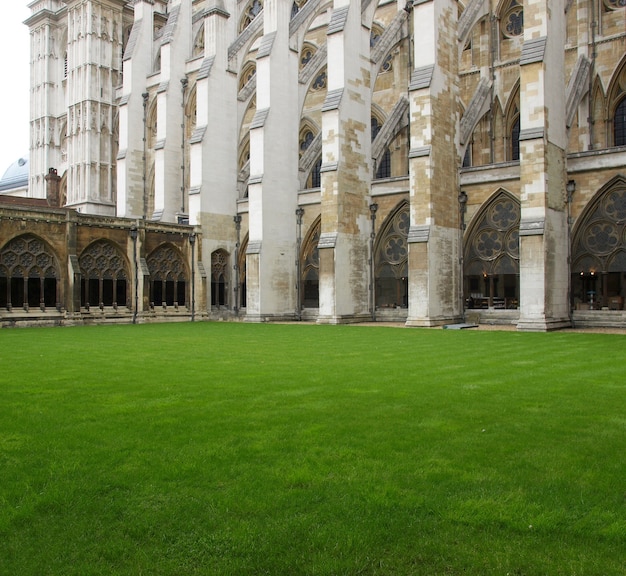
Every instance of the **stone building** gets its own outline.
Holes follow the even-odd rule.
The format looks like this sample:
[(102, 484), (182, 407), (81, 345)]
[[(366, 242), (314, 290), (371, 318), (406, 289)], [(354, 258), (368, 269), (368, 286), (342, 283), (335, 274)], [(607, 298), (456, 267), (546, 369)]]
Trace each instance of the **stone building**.
[[(624, 0), (295, 0), (36, 0), (31, 3), (31, 134), (29, 198), (48, 198), (51, 174), (56, 178), (58, 208), (44, 208), (34, 227), (6, 226), (8, 206), (2, 216), (0, 300), (25, 283), (3, 263), (19, 243), (40, 243), (57, 264), (58, 313), (86, 319), (95, 305), (99, 250), (115, 249), (125, 266), (125, 277), (107, 278), (107, 294), (124, 293), (124, 315), (138, 321), (163, 317), (161, 300), (175, 284), (179, 317), (238, 318), (254, 322), (294, 319), (331, 323), (389, 320), (413, 326), (436, 326), (464, 320), (512, 324), (523, 330), (549, 330), (574, 325), (626, 325), (626, 18)], [(101, 278), (97, 306), (101, 315), (119, 313), (121, 298), (103, 300)], [(166, 263), (176, 260), (181, 280), (158, 280), (175, 276)], [(27, 207), (11, 207), (15, 223)]]

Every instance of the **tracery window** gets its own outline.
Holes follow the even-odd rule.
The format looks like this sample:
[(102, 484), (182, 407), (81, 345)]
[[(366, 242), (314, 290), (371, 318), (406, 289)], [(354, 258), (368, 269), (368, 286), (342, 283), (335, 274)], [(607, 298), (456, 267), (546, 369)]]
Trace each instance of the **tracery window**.
[(375, 299), (377, 308), (394, 308), (399, 307), (404, 308), (408, 307), (408, 246), (407, 242), (409, 227), (409, 206), (407, 202), (403, 202), (386, 220), (377, 236), (374, 259), (375, 267)]
[(252, 79), (256, 74), (256, 66), (255, 62), (248, 62), (243, 68), (240, 76), (239, 85), (239, 90), (242, 90)]
[(306, 4), (307, 0), (295, 0), (292, 5), (291, 18), (294, 18), (298, 12), (302, 9), (302, 7)]
[(118, 248), (105, 240), (98, 240), (86, 248), (78, 259), (82, 276), (81, 285), (81, 306), (109, 306), (116, 305), (123, 306), (127, 305), (128, 273), (125, 258)]
[(305, 308), (315, 308), (319, 307), (319, 254), (318, 245), (321, 232), (321, 218), (318, 218), (309, 231), (303, 243), (301, 255), (301, 271), (302, 299), (301, 306)]
[(304, 68), (315, 54), (316, 50), (311, 44), (305, 44), (302, 48), (300, 58), (300, 69)]
[(592, 308), (611, 307), (612, 299), (616, 299), (622, 309), (626, 289), (624, 278), (626, 271), (626, 179), (618, 177), (591, 201), (576, 227), (572, 244), (572, 291), (575, 304), (581, 303)]
[(179, 251), (173, 245), (165, 244), (155, 249), (147, 258), (147, 263), (150, 274), (150, 303), (156, 306), (169, 305), (167, 306), (185, 305), (186, 301), (187, 281), (187, 268)]
[(393, 54), (389, 54), (384, 60), (380, 70), (381, 73), (385, 73), (391, 71), (393, 68)]
[(325, 89), (327, 85), (327, 76), (326, 69), (323, 69), (318, 75), (314, 81), (311, 87), (311, 91), (319, 91)]
[(507, 8), (503, 13), (501, 20), (501, 30), (504, 37), (509, 38), (521, 36), (523, 32), (523, 26), (524, 22), (523, 15), (523, 7), (521, 3), (516, 0), (511, 0)]
[(518, 200), (503, 190), (477, 214), (465, 240), (464, 257), (464, 290), (466, 305), (470, 308), (518, 308), (519, 294), (519, 236), (520, 206)]
[(227, 251), (220, 249), (213, 252), (211, 256), (211, 306), (227, 306), (228, 269), (228, 264), (229, 260)]
[(313, 135), (312, 131), (307, 129), (301, 136), (300, 141), (300, 151), (301, 153), (307, 150), (310, 146), (314, 139), (314, 135)]
[(46, 243), (33, 235), (27, 234), (13, 239), (6, 244), (0, 253), (0, 302), (10, 310), (13, 307), (55, 307), (60, 300), (58, 289), (59, 270), (56, 258), (52, 251)]
[(370, 36), (370, 48), (373, 48), (379, 41), (383, 34), (383, 28), (377, 24), (373, 24), (371, 29)]
[(249, 26), (252, 21), (256, 18), (263, 9), (263, 4), (258, 0), (252, 0), (247, 6), (244, 11), (240, 31), (242, 31)]

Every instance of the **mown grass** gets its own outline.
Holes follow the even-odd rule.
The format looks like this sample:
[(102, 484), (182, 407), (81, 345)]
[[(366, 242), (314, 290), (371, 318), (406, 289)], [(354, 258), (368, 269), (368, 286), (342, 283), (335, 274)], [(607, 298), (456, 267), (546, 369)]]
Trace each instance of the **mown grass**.
[(626, 574), (626, 492), (625, 337), (619, 335), (425, 330), (378, 327), (199, 323), (183, 324), (9, 330), (0, 332), (0, 575), (410, 575), (620, 575)]

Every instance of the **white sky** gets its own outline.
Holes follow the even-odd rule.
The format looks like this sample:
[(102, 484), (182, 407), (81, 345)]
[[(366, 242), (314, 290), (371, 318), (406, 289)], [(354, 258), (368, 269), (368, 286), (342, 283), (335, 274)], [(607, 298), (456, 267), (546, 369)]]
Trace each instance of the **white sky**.
[(29, 110), (30, 44), (28, 27), (22, 23), (31, 15), (27, 5), (33, 0), (2, 0), (2, 16), (0, 20), (0, 179), (10, 164), (11, 164), (27, 153), (29, 148)]

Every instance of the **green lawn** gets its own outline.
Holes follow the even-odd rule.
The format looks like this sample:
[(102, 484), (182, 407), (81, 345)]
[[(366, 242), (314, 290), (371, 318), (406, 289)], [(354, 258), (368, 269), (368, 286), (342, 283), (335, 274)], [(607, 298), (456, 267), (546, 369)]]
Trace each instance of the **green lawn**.
[(168, 575), (379, 575), (624, 576), (626, 572), (626, 339), (625, 335), (431, 330), (381, 327), (188, 323), (184, 324), (0, 330), (0, 574), (9, 576)]

